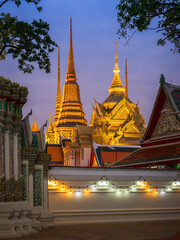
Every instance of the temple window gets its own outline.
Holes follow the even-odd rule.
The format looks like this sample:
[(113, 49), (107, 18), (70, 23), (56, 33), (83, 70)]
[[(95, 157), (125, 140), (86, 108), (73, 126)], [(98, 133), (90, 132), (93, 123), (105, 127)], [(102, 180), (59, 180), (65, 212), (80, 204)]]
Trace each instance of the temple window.
[(8, 103), (8, 113), (12, 113), (12, 104), (10, 103)]

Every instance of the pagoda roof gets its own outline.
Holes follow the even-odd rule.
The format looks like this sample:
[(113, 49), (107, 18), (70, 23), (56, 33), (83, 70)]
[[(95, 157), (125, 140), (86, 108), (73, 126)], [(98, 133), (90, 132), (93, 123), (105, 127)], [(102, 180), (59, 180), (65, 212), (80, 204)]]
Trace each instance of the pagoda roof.
[(128, 97), (126, 97), (124, 93), (115, 92), (111, 92), (113, 93), (110, 93), (108, 97), (107, 97), (103, 103), (112, 102), (117, 102), (117, 103), (121, 101), (125, 98), (129, 103), (133, 103), (132, 102)]
[(170, 144), (164, 145), (154, 146), (146, 148), (141, 148), (125, 157), (110, 166), (113, 168), (121, 168), (134, 167), (132, 168), (141, 167), (147, 167), (159, 165), (164, 165), (178, 163), (180, 162), (180, 143)]

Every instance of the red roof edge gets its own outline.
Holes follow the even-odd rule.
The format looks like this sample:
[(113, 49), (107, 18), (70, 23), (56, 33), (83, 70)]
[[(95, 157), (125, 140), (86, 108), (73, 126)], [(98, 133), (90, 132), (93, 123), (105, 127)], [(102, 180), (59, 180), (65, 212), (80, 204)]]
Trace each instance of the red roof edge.
[(161, 114), (162, 109), (166, 99), (166, 97), (163, 87), (163, 85), (161, 84), (155, 101), (151, 116), (149, 122), (146, 132), (144, 136), (143, 142), (151, 138), (151, 136), (158, 122), (158, 120)]

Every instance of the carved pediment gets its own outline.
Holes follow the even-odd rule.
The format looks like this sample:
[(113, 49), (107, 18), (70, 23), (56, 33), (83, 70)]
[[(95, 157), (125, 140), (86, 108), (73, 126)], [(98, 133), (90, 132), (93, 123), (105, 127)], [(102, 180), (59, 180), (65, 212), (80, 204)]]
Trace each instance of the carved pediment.
[(174, 134), (180, 132), (180, 122), (177, 120), (176, 115), (170, 114), (173, 112), (173, 108), (172, 108), (171, 104), (167, 98), (163, 107), (164, 108), (162, 109), (167, 111), (162, 112), (158, 121), (155, 129), (152, 135), (152, 138), (154, 138), (169, 135)]

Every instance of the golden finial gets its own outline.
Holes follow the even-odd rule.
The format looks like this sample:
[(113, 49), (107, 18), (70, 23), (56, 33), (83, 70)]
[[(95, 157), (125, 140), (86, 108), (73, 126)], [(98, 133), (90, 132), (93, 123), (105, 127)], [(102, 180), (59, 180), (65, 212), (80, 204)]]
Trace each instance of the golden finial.
[(60, 46), (58, 46), (58, 73), (57, 88), (56, 103), (56, 109), (54, 119), (54, 123), (52, 124), (56, 125), (57, 120), (58, 122), (60, 112), (61, 104), (61, 92), (60, 77)]
[(70, 18), (70, 39), (69, 52), (68, 65), (66, 78), (68, 81), (68, 78), (75, 80), (76, 80), (76, 77), (74, 63), (73, 51), (72, 36), (72, 18)]
[(117, 39), (116, 41), (116, 59), (115, 63), (114, 72), (120, 72), (118, 65), (117, 58)]
[(36, 119), (36, 115), (34, 118), (34, 122), (31, 128), (32, 133), (33, 132), (40, 131), (38, 125), (37, 127)]
[(125, 96), (128, 97), (128, 85), (127, 72), (127, 59), (125, 59), (125, 87), (126, 91), (125, 92)]
[(117, 62), (117, 39), (116, 41), (116, 64)]
[(111, 85), (109, 89), (110, 94), (112, 92), (120, 92), (124, 93), (125, 91), (125, 89), (122, 84), (119, 74), (120, 71), (118, 66), (117, 57), (117, 39), (116, 42), (116, 57), (115, 66), (113, 71), (114, 73), (114, 77)]

